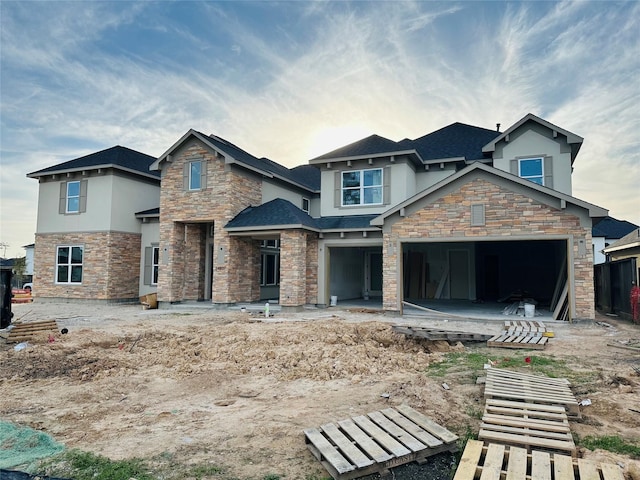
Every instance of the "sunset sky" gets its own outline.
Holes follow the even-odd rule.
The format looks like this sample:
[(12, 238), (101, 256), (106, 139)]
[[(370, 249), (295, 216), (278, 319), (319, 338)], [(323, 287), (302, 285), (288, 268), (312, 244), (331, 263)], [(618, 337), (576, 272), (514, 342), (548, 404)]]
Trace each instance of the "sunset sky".
[(160, 2), (48, 2), (0, 1), (0, 117), (0, 242), (7, 243), (6, 257), (25, 255), (22, 246), (35, 241), (38, 182), (25, 174), (119, 144), (157, 157), (191, 128), (224, 137), (256, 156), (270, 158), (289, 167), (307, 163), (309, 159), (374, 133), (395, 140), (418, 137), (456, 121), (492, 129), (500, 122), (503, 130), (530, 112), (586, 139), (574, 165), (573, 196), (607, 209), (612, 217), (640, 224), (640, 2), (454, 2), (408, 1)]

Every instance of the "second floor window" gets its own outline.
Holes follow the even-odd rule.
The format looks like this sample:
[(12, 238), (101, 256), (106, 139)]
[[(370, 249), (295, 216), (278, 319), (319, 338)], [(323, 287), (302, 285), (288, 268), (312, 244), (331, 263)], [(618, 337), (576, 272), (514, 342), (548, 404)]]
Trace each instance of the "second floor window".
[(528, 159), (519, 159), (519, 176), (524, 179), (532, 181), (540, 185), (544, 185), (544, 165), (543, 158), (532, 158)]
[(80, 181), (71, 181), (66, 183), (66, 213), (80, 213)]
[(200, 190), (202, 187), (201, 177), (202, 173), (202, 162), (198, 161), (189, 163), (189, 190)]
[(381, 168), (376, 169), (360, 170), (342, 172), (342, 206), (361, 205), (379, 205), (383, 203), (383, 172)]

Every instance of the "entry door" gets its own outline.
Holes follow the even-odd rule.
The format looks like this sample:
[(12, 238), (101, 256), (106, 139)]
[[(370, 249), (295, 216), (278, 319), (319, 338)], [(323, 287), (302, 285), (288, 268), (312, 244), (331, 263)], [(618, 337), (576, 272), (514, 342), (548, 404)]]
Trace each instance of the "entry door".
[(449, 250), (449, 274), (450, 296), (451, 299), (469, 299), (469, 285), (470, 287), (469, 274), (470, 270), (469, 263), (469, 252), (466, 250)]

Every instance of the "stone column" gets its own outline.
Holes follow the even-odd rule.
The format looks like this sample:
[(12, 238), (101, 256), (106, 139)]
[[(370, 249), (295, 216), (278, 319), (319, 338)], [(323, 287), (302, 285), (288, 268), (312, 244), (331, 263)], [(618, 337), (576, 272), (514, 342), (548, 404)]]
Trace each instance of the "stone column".
[(286, 230), (281, 233), (280, 262), (280, 304), (284, 307), (299, 307), (304, 305), (306, 301), (306, 292), (307, 252), (307, 236), (305, 232), (300, 230)]

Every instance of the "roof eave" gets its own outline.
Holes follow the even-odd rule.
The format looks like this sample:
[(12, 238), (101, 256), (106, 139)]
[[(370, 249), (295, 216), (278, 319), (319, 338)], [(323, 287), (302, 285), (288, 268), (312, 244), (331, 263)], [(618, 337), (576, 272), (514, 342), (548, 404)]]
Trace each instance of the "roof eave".
[(529, 113), (513, 125), (482, 148), (482, 153), (494, 153), (496, 144), (506, 138), (511, 133), (520, 127), (526, 122), (531, 120), (555, 132), (557, 132), (567, 137), (567, 143), (571, 145), (578, 145), (573, 155), (572, 162), (577, 154), (580, 147), (584, 140), (583, 138), (569, 131), (555, 125), (533, 114)]
[(640, 247), (640, 240), (638, 241), (618, 246), (611, 246), (607, 247), (602, 250), (604, 253), (608, 253)]
[(341, 157), (318, 158), (309, 160), (309, 165), (320, 165), (328, 163), (335, 163), (359, 160), (366, 160), (370, 158), (374, 158), (396, 156), (406, 155), (413, 156), (418, 159), (420, 163), (424, 163), (424, 161), (415, 149), (406, 150), (383, 152), (378, 152), (371, 154), (357, 155)]
[(148, 174), (139, 170), (132, 169), (115, 164), (102, 164), (100, 165), (94, 165), (86, 167), (55, 170), (33, 172), (26, 175), (29, 178), (38, 178), (53, 175), (64, 175), (64, 174), (106, 169), (110, 168), (123, 171), (155, 180), (159, 182), (161, 178), (150, 173)]
[(226, 231), (232, 234), (249, 234), (252, 232), (261, 232), (285, 230), (294, 229), (302, 229), (316, 232), (320, 232), (320, 229), (310, 226), (306, 225), (300, 223), (300, 224), (267, 225), (261, 226), (230, 227), (224, 227)]

